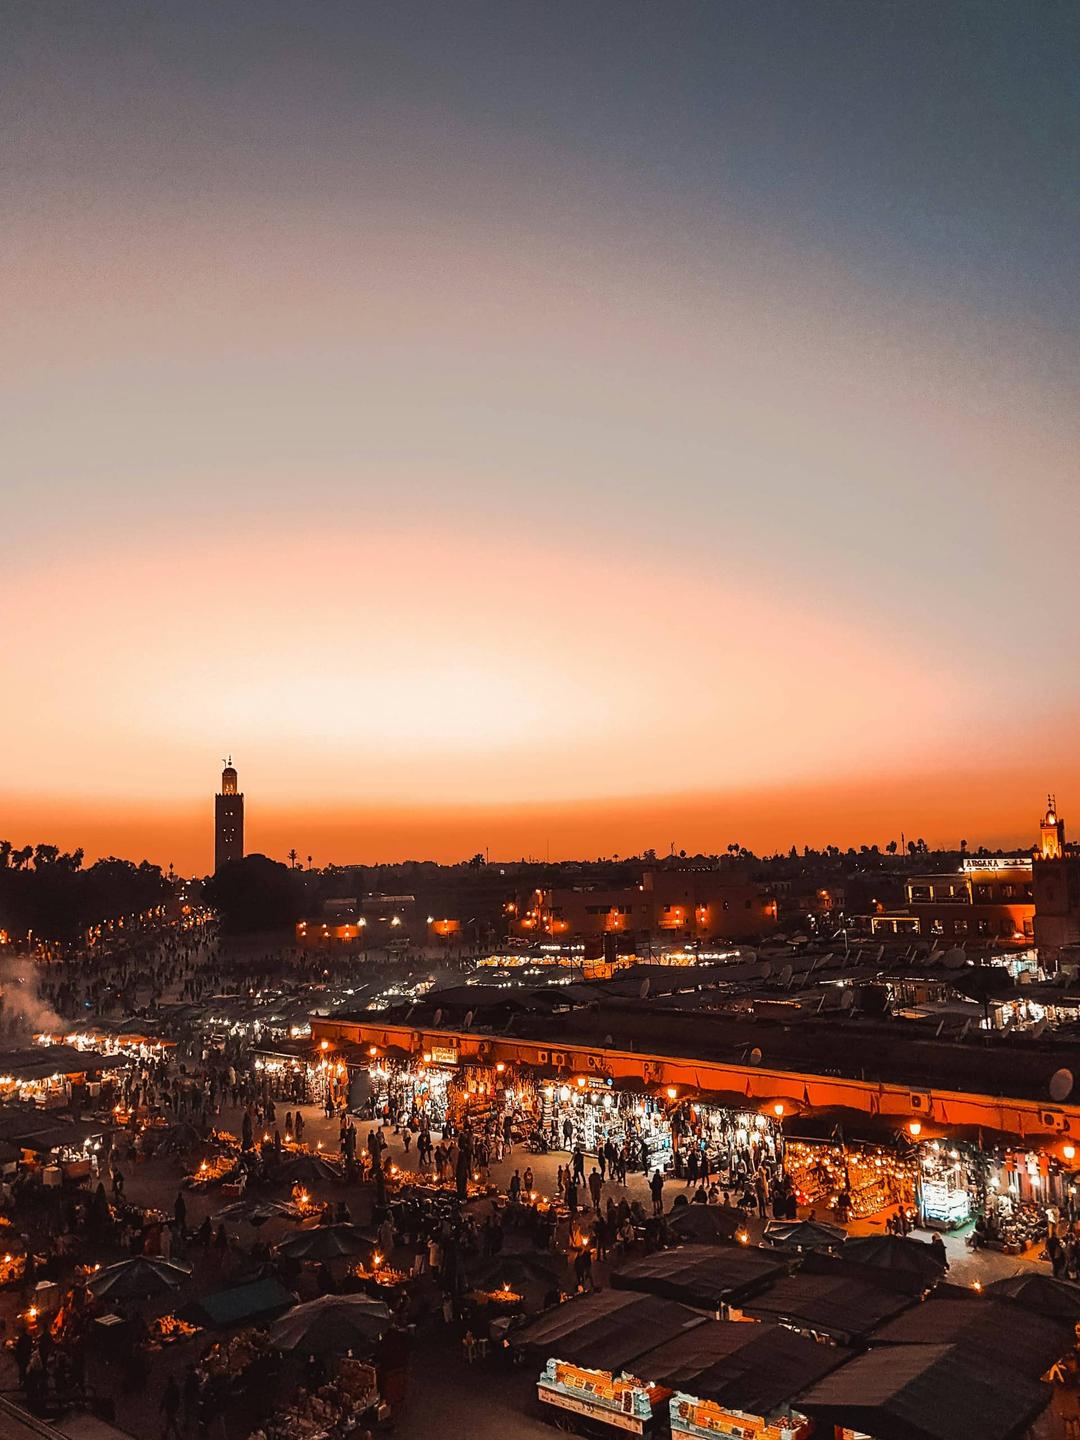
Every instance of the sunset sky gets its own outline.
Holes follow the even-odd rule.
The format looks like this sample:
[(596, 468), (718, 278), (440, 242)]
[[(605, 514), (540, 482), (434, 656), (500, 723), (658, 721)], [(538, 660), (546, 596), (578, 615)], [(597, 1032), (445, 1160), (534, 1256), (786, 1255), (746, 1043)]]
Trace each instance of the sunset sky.
[(0, 0), (0, 155), (6, 200), (0, 237), (1, 835), (209, 869), (213, 790), (231, 751), (248, 801), (247, 849), (333, 861), (600, 853), (885, 841), (1030, 842), (1047, 787), (1080, 831), (1080, 475), (1080, 99), (1080, 7), (1061, 5), (592, 0), (94, 2)]

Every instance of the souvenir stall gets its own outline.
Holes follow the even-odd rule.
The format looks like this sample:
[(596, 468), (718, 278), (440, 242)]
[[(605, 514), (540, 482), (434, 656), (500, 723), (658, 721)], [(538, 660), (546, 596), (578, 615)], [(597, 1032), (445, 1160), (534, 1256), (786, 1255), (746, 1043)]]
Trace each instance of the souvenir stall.
[(451, 1092), (455, 1085), (456, 1051), (453, 1062), (445, 1064), (418, 1057), (399, 1060), (381, 1057), (369, 1066), (372, 1114), (377, 1117), (385, 1113), (398, 1115), (405, 1124), (414, 1115), (420, 1124), (434, 1130), (443, 1128), (452, 1108)]
[(538, 1087), (539, 1128), (546, 1135), (555, 1137), (556, 1148), (570, 1149), (578, 1145), (585, 1154), (593, 1154), (609, 1140), (619, 1148), (629, 1141), (632, 1152), (632, 1168), (667, 1171), (673, 1164), (673, 1145), (668, 1102), (657, 1096), (616, 1089), (610, 1076), (578, 1076), (561, 1082), (547, 1082)]
[(381, 1407), (377, 1373), (374, 1366), (349, 1356), (332, 1361), (332, 1373), (325, 1383), (313, 1389), (300, 1387), (290, 1402), (276, 1411), (250, 1436), (248, 1440), (327, 1440), (331, 1436), (342, 1436), (359, 1428), (366, 1418), (376, 1418)]
[(1067, 1214), (1075, 1203), (1075, 1196), (1070, 1194), (1071, 1174), (1053, 1155), (1017, 1149), (1008, 1149), (986, 1158), (983, 1197), (984, 1243), (987, 1247), (1016, 1255), (1047, 1237), (1051, 1215)]
[(318, 1102), (317, 1088), (321, 1077), (323, 1097), (325, 1095), (326, 1067), (322, 1063), (323, 1057), (314, 1058), (311, 1043), (302, 1039), (289, 1039), (266, 1045), (256, 1050), (253, 1063), (256, 1077), (262, 1081), (269, 1096), (283, 1103)]
[(791, 1179), (800, 1206), (837, 1212), (843, 1219), (863, 1219), (898, 1205), (910, 1209), (915, 1206), (918, 1169), (915, 1159), (892, 1145), (792, 1139), (785, 1145), (785, 1167)]
[(777, 1168), (781, 1163), (783, 1151), (782, 1135), (778, 1120), (746, 1107), (747, 1102), (733, 1095), (729, 1105), (705, 1097), (685, 1103), (676, 1114), (674, 1125), (680, 1131), (679, 1142), (683, 1149), (695, 1143), (706, 1150), (713, 1174), (731, 1175), (741, 1159), (748, 1174), (752, 1174), (763, 1164)]
[(970, 1147), (936, 1139), (919, 1146), (917, 1207), (920, 1223), (928, 1229), (953, 1230), (965, 1224), (974, 1217), (978, 1207), (978, 1198), (983, 1188), (981, 1158), (978, 1152)]

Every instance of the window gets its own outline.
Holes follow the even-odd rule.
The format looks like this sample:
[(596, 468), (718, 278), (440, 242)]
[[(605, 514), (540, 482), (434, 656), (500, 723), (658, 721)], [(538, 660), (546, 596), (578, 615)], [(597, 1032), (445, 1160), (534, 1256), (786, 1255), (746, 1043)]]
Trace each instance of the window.
[(960, 937), (966, 936), (968, 927), (966, 920), (959, 919), (953, 922), (953, 932), (955, 936)]

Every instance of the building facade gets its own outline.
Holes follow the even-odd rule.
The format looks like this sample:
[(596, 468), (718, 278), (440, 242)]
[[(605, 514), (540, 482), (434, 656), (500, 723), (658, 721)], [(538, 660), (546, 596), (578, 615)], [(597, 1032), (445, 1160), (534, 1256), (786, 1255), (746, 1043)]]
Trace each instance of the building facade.
[(215, 873), (228, 863), (244, 858), (244, 794), (238, 791), (238, 777), (230, 756), (222, 772), (220, 792), (215, 796), (215, 842), (214, 865)]
[(757, 939), (767, 936), (777, 928), (777, 905), (769, 890), (754, 882), (732, 878), (714, 868), (646, 870), (638, 884), (616, 889), (561, 887), (534, 891), (529, 903), (519, 908), (512, 930), (523, 938), (585, 939), (598, 936), (649, 938), (676, 943), (713, 940)]

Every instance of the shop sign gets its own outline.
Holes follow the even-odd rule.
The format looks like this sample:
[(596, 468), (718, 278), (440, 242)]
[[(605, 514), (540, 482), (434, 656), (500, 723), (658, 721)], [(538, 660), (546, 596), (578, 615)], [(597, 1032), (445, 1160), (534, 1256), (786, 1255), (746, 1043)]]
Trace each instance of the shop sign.
[(430, 1051), (432, 1063), (450, 1066), (457, 1066), (459, 1058), (459, 1053), (456, 1047), (432, 1046)]

